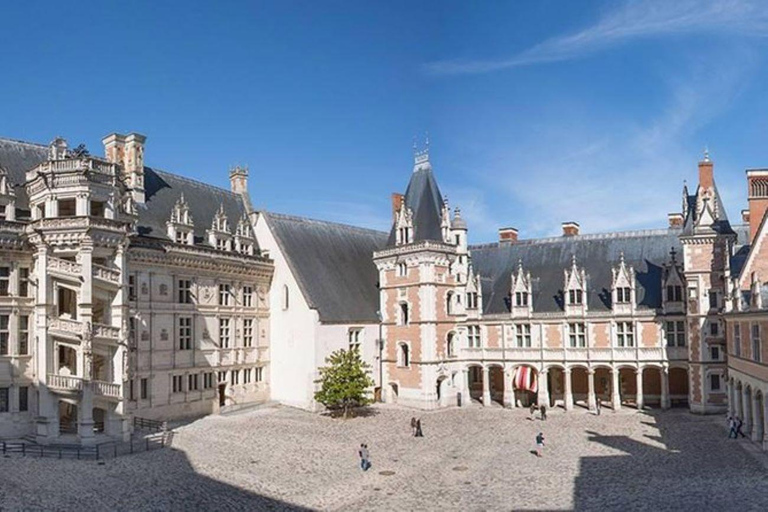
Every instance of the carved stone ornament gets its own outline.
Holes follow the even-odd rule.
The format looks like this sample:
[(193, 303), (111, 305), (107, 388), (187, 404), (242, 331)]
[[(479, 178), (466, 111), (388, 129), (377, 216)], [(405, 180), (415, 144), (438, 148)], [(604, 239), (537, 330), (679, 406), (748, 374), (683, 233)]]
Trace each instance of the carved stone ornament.
[(163, 328), (161, 331), (160, 336), (161, 341), (167, 341), (169, 337), (167, 329)]

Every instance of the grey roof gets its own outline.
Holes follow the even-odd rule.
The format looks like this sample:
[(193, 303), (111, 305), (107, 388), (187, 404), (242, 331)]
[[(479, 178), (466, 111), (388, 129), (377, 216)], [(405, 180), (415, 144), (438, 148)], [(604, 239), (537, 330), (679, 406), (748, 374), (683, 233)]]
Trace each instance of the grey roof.
[(386, 247), (387, 233), (334, 223), (267, 212), (263, 212), (277, 242), (301, 288), (306, 299), (311, 307), (318, 310), (321, 321), (330, 323), (377, 322), (379, 305), (378, 273), (373, 261), (373, 252)]
[(48, 153), (48, 147), (41, 145), (4, 138), (0, 138), (0, 168), (7, 173), (10, 183), (15, 186), (16, 198), (16, 205), (17, 209), (29, 211), (28, 199), (24, 185), (26, 179), (25, 172), (35, 167), (47, 159)]
[(486, 313), (504, 313), (510, 310), (511, 274), (517, 270), (518, 260), (522, 260), (524, 271), (531, 273), (534, 311), (543, 312), (557, 312), (563, 310), (564, 270), (571, 267), (572, 257), (576, 257), (578, 267), (584, 267), (587, 278), (587, 303), (590, 311), (608, 311), (611, 305), (612, 268), (618, 266), (622, 252), (626, 265), (634, 267), (637, 286), (636, 293), (637, 306), (641, 308), (657, 308), (661, 306), (661, 281), (663, 266), (670, 261), (670, 251), (673, 247), (680, 254), (679, 229), (639, 231), (593, 235), (582, 235), (521, 241), (514, 243), (498, 243), (470, 247), (474, 271), (481, 276), (484, 309)]
[[(404, 204), (413, 211), (413, 241), (417, 242), (426, 240), (443, 241), (441, 224), (443, 200), (430, 165), (421, 165), (412, 173), (405, 195)], [(394, 223), (387, 242), (388, 247), (396, 244), (395, 228)]]
[(198, 242), (206, 238), (206, 231), (211, 228), (212, 221), (219, 208), (223, 206), (229, 222), (230, 232), (234, 233), (237, 223), (246, 212), (245, 206), (241, 196), (230, 191), (157, 169), (145, 167), (145, 203), (137, 205), (139, 217), (138, 222), (138, 231), (140, 235), (158, 238), (167, 238), (167, 223), (170, 218), (172, 210), (182, 193), (187, 203), (194, 223), (194, 234)]

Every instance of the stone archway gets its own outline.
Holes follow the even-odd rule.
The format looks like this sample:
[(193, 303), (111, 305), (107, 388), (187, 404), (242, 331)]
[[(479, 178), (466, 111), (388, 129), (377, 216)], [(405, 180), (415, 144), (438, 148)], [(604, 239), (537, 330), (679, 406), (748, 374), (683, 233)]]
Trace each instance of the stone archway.
[(515, 404), (524, 407), (528, 407), (532, 404), (538, 404), (538, 399), (537, 387), (541, 385), (539, 381), (540, 374), (535, 367), (528, 365), (522, 365), (514, 368), (512, 375), (513, 381), (512, 385)]
[(594, 373), (594, 383), (596, 400), (600, 400), (603, 405), (611, 405), (611, 398), (612, 378), (611, 369), (606, 367), (596, 367)]
[(61, 400), (63, 401), (59, 401), (59, 430), (60, 434), (78, 434), (78, 409), (77, 405)]
[(496, 402), (503, 406), (504, 400), (504, 371), (502, 367), (494, 365), (488, 366), (489, 378), (489, 386), (491, 401)]
[(762, 444), (764, 433), (764, 422), (765, 418), (764, 403), (764, 396), (760, 390), (756, 390), (754, 394), (753, 403), (754, 403), (753, 412), (753, 419), (752, 440)]
[(391, 403), (397, 403), (398, 399), (399, 389), (399, 387), (397, 383), (390, 382), (389, 385), (388, 402)]
[(687, 369), (679, 367), (674, 367), (669, 369), (669, 393), (670, 403), (672, 407), (688, 407), (689, 401), (689, 377)]
[(548, 407), (552, 408), (559, 405), (564, 407), (565, 397), (565, 374), (564, 369), (558, 366), (552, 366), (547, 368), (547, 385), (549, 401)]
[(483, 381), (483, 367), (478, 365), (472, 365), (468, 367), (468, 383), (470, 400), (474, 400), (482, 403), (484, 390)]
[(753, 408), (753, 395), (751, 386), (747, 385), (743, 393), (744, 399), (743, 410), (744, 408), (743, 425), (743, 432), (746, 434), (751, 435), (752, 431), (753, 423), (752, 413), (754, 409)]
[(643, 396), (644, 406), (661, 407), (662, 383), (662, 368), (649, 366), (642, 369)]
[(579, 406), (589, 409), (589, 380), (590, 376), (587, 367), (575, 366), (571, 368), (571, 386), (574, 406)]
[(619, 372), (619, 395), (621, 404), (628, 404), (637, 405), (637, 392), (636, 369), (629, 367), (621, 367), (616, 370)]

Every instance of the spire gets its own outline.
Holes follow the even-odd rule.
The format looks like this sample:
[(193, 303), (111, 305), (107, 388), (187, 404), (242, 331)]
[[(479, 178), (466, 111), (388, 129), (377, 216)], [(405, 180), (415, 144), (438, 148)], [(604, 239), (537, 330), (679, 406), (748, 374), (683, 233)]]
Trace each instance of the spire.
[(709, 153), (708, 148), (709, 147), (705, 146), (704, 151), (704, 157), (703, 161), (706, 162), (710, 162), (710, 157)]
[(427, 132), (425, 142), (425, 146), (423, 150), (419, 150), (416, 142), (416, 138), (414, 136), (414, 167), (413, 171), (416, 172), (423, 169), (427, 169), (431, 167), (429, 160), (429, 137)]

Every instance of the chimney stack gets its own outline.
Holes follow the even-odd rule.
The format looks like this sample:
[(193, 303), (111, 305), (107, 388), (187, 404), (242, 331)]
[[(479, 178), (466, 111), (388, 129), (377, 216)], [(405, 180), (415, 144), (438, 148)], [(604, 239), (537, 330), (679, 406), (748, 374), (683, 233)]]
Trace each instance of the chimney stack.
[(394, 218), (400, 210), (403, 204), (404, 199), (404, 195), (400, 193), (392, 193), (391, 197), (392, 207), (392, 212)]
[(518, 230), (515, 228), (510, 227), (506, 228), (501, 228), (498, 230), (499, 234), (499, 243), (514, 243), (518, 241)]
[(229, 175), (230, 177), (231, 191), (236, 194), (241, 195), (247, 192), (248, 167), (242, 167), (238, 165), (231, 169)]
[[(758, 229), (768, 208), (768, 169), (760, 169), (758, 170), (747, 170), (748, 192), (748, 211), (745, 220), (749, 221), (750, 231), (749, 241), (751, 244), (756, 235)], [(744, 212), (742, 216), (744, 219)]]
[(684, 223), (684, 218), (683, 214), (679, 213), (669, 213), (668, 218), (669, 228), (682, 228)]
[(105, 156), (108, 161), (122, 166), (124, 179), (128, 187), (132, 190), (134, 202), (145, 203), (144, 176), (144, 145), (146, 140), (146, 136), (136, 133), (125, 135), (114, 133), (101, 139), (105, 149)]
[(705, 150), (704, 156), (703, 160), (699, 162), (698, 166), (699, 170), (699, 184), (702, 189), (705, 190), (712, 188), (714, 184), (713, 173), (713, 164), (710, 159), (709, 154), (707, 150)]
[(570, 221), (568, 222), (563, 222), (562, 225), (563, 236), (574, 236), (579, 235), (580, 229), (580, 225), (576, 222)]

